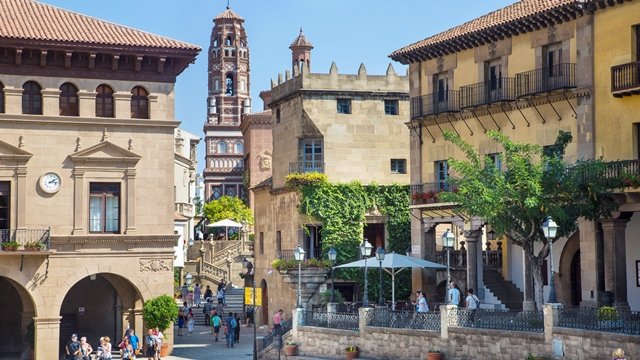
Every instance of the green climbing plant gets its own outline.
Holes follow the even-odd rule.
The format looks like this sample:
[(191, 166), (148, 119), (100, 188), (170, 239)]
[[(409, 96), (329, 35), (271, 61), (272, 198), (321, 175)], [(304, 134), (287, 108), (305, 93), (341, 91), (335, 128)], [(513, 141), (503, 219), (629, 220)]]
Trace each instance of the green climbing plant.
[[(364, 185), (358, 182), (342, 183), (329, 183), (324, 174), (311, 173), (307, 174), (293, 174), (286, 178), (288, 187), (298, 190), (301, 195), (299, 207), (300, 213), (314, 218), (322, 222), (322, 249), (325, 254), (333, 245), (337, 251), (337, 265), (357, 260), (359, 246), (361, 242), (367, 213), (379, 213), (387, 217), (388, 246), (386, 250), (389, 254), (392, 251), (403, 254), (410, 246), (410, 236), (409, 187), (405, 185), (382, 185), (374, 184)], [(399, 274), (396, 278), (396, 299), (403, 299), (409, 296), (411, 291), (410, 270)], [(362, 269), (339, 269), (336, 276), (362, 284), (364, 275)], [(370, 299), (374, 299), (379, 290), (378, 274), (377, 263), (374, 258), (371, 263), (370, 277), (377, 276), (370, 281), (369, 292)], [(391, 278), (385, 271), (383, 278), (383, 289), (388, 300), (391, 296)]]

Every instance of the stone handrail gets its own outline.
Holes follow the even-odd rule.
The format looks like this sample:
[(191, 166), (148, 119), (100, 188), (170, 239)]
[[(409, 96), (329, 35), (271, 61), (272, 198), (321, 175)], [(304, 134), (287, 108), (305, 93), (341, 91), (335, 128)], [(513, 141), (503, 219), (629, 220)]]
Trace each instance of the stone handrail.
[(175, 211), (181, 215), (185, 216), (186, 217), (193, 217), (194, 215), (194, 205), (190, 203), (179, 202), (175, 202)]
[(207, 262), (203, 262), (201, 272), (205, 275), (217, 280), (220, 279), (226, 278), (227, 274), (227, 271), (212, 264)]
[(219, 251), (214, 254), (212, 260), (212, 264), (218, 264), (216, 265), (224, 264), (228, 258), (233, 258), (241, 254), (241, 246), (242, 241), (238, 240), (233, 241), (229, 241), (233, 243), (232, 244)]

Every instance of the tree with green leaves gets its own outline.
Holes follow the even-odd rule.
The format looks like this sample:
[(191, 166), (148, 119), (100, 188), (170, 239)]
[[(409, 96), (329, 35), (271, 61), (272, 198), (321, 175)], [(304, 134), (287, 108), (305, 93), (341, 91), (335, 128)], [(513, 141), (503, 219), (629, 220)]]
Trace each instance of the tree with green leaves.
[[(444, 132), (445, 139), (454, 143), (465, 153), (466, 159), (449, 159), (450, 168), (456, 173), (451, 176), (451, 182), (456, 191), (441, 193), (440, 199), (457, 203), (462, 214), (481, 218), (492, 227), (498, 236), (505, 236), (509, 242), (522, 248), (531, 266), (534, 283), (536, 308), (541, 309), (543, 302), (543, 263), (549, 254), (549, 242), (544, 236), (541, 225), (547, 217), (552, 217), (559, 227), (555, 241), (561, 237), (570, 237), (577, 229), (577, 221), (581, 216), (590, 221), (609, 216), (617, 209), (611, 190), (621, 185), (620, 179), (604, 177), (605, 164), (598, 160), (579, 161), (570, 167), (565, 163), (564, 156), (567, 145), (573, 140), (570, 133), (561, 131), (553, 145), (545, 148), (539, 145), (515, 143), (499, 131), (489, 131), (487, 136), (502, 145), (504, 150), (499, 156), (503, 168), (498, 168), (490, 157), (480, 155), (478, 151), (454, 133)], [(534, 246), (540, 243), (537, 252)]]
[(211, 201), (204, 205), (203, 212), (208, 221), (212, 223), (218, 221), (226, 219), (230, 219), (240, 223), (245, 222), (251, 226), (253, 223), (253, 215), (251, 210), (239, 197), (223, 196), (221, 198)]

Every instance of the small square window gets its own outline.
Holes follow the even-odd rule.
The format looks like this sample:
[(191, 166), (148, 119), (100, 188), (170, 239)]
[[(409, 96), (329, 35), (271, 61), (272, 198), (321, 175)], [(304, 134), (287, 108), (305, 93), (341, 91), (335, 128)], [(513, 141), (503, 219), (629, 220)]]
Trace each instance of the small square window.
[(384, 103), (385, 115), (398, 115), (398, 100), (384, 100)]
[(337, 112), (341, 114), (351, 114), (351, 99), (337, 99)]
[(406, 172), (406, 159), (391, 159), (390, 166), (391, 173), (401, 174), (405, 174)]

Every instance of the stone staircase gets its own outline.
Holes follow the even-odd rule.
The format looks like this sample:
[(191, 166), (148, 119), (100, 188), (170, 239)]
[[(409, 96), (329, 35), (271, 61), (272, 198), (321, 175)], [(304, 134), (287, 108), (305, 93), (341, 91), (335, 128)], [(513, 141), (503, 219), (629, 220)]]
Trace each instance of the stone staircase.
[(503, 304), (510, 310), (516, 310), (521, 311), (524, 298), (523, 293), (510, 281), (506, 281), (495, 269), (484, 269), (483, 276), (485, 287)]
[[(245, 317), (244, 310), (244, 288), (231, 288), (226, 291), (226, 300), (227, 304), (224, 308), (224, 316), (221, 316), (223, 320), (228, 316), (229, 312), (238, 313), (242, 321)], [(195, 324), (200, 325), (204, 324), (204, 315), (202, 307), (205, 303), (202, 303), (200, 308), (195, 308), (193, 309)], [(218, 302), (215, 299), (214, 304)]]
[(228, 245), (218, 250), (213, 249), (222, 244), (208, 245), (204, 253), (204, 259), (199, 258), (196, 260), (185, 261), (185, 265), (184, 272), (189, 272), (196, 277), (193, 282), (198, 282), (203, 285), (209, 285), (214, 287), (219, 283), (221, 279), (225, 279), (229, 283), (239, 284), (244, 284), (239, 275), (243, 270), (242, 265), (242, 261), (245, 257), (252, 260), (252, 249), (248, 244), (239, 240), (237, 241), (228, 241)]

